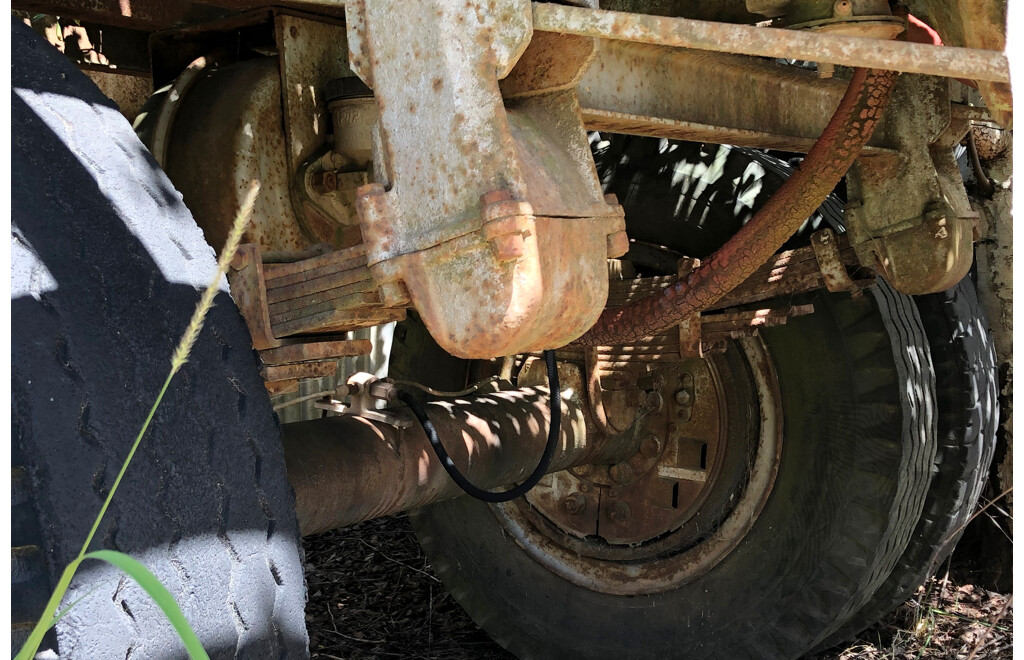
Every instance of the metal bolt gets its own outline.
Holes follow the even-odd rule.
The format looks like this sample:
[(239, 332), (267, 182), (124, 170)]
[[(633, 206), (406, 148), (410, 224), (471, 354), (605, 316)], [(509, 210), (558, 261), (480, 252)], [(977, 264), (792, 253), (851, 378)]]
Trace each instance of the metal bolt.
[(611, 234), (606, 237), (606, 250), (608, 258), (617, 258), (627, 253), (629, 249), (629, 240), (626, 231), (621, 231)]
[(619, 525), (624, 525), (631, 519), (631, 509), (628, 503), (620, 501), (612, 505), (609, 511), (609, 517), (612, 522)]
[(631, 466), (627, 463), (621, 463), (612, 466), (610, 469), (609, 474), (612, 479), (618, 483), (623, 484), (629, 482), (633, 476), (633, 471)]
[(660, 438), (657, 435), (651, 434), (646, 436), (641, 443), (640, 451), (643, 456), (647, 458), (654, 458), (660, 453), (662, 446)]
[(516, 233), (493, 238), (490, 243), (495, 257), (500, 261), (508, 261), (517, 259), (523, 256), (526, 251), (525, 236), (520, 233)]
[(585, 497), (580, 493), (573, 493), (563, 501), (563, 506), (570, 515), (579, 515), (585, 510), (587, 501)]
[(315, 192), (319, 194), (327, 194), (336, 191), (338, 187), (337, 174), (332, 171), (324, 171), (313, 174), (311, 178), (311, 185)]
[(683, 406), (688, 405), (691, 401), (692, 397), (689, 391), (685, 389), (679, 389), (675, 394), (675, 399), (676, 403)]
[(833, 6), (834, 15), (837, 17), (844, 16), (849, 16), (852, 14), (853, 8), (852, 4), (850, 0), (837, 0)]

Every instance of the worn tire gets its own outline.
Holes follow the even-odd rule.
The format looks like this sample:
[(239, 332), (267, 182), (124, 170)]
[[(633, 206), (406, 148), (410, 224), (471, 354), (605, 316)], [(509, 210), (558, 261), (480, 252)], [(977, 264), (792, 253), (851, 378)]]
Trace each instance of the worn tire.
[[(927, 337), (935, 375), (938, 445), (924, 509), (909, 543), (885, 582), (874, 591), (869, 600), (825, 632), (816, 646), (819, 650), (854, 637), (910, 598), (952, 552), (976, 506), (994, 455), (999, 414), (998, 381), (993, 339), (971, 275), (946, 292), (914, 297)], [(765, 170), (759, 178), (758, 201), (773, 193), (794, 170), (789, 164), (756, 150), (719, 148), (731, 165), (722, 169), (747, 169), (754, 162)], [(802, 241), (813, 227), (828, 226), (843, 231), (843, 202), (833, 194), (795, 238)]]
[[(975, 507), (994, 454), (998, 421), (998, 381), (992, 337), (973, 282), (970, 276), (949, 291), (913, 298), (924, 326), (935, 371), (938, 445), (924, 509), (907, 548), (886, 580), (859, 609), (854, 609), (829, 629), (816, 646), (820, 649), (852, 637), (878, 620), (912, 595), (951, 553)], [(603, 179), (627, 195), (672, 181), (665, 192), (646, 202), (649, 215), (660, 219), (661, 224), (643, 229), (661, 236), (694, 230), (704, 237), (698, 249), (713, 251), (728, 234), (738, 229), (793, 171), (791, 164), (756, 150), (681, 143), (660, 144), (654, 140), (612, 137), (598, 158)], [(789, 243), (792, 247), (802, 244), (812, 230), (826, 226), (843, 231), (843, 201), (832, 194)], [(692, 218), (708, 218), (703, 209), (733, 208), (732, 214), (711, 216), (717, 222), (695, 223)], [(694, 202), (680, 213), (679, 198)], [(725, 228), (726, 234), (717, 234), (713, 227)], [(693, 243), (684, 238), (679, 247)]]
[[(934, 387), (927, 340), (915, 304), (882, 284), (858, 300), (818, 292), (800, 301), (814, 303), (817, 313), (762, 332), (778, 374), (785, 420), (782, 458), (774, 489), (759, 517), (738, 547), (709, 571), (671, 590), (638, 596), (618, 596), (582, 588), (550, 572), (520, 548), (487, 505), (465, 498), (425, 508), (409, 516), (435, 569), (474, 620), (510, 651), (523, 658), (609, 657), (795, 658), (808, 651), (822, 633), (864, 604), (889, 575), (907, 547), (923, 508), (935, 452)], [(626, 207), (631, 236), (640, 236), (658, 221), (645, 205), (651, 200), (631, 176), (609, 187)], [(697, 227), (688, 237), (704, 240), (701, 249), (668, 245), (688, 254), (714, 250), (713, 227)], [(720, 193), (707, 189), (690, 196), (689, 214), (701, 199), (713, 202)], [(678, 209), (678, 179), (658, 191)], [(724, 200), (734, 209), (740, 197), (726, 189)], [(738, 212), (722, 224), (738, 226), (746, 219)], [(657, 162), (654, 169), (664, 178), (668, 165)], [(808, 360), (808, 346), (815, 347), (814, 360)], [(732, 175), (731, 186), (745, 178)]]
[[(12, 162), (12, 425), (15, 486), (13, 537), (12, 556), (35, 556), (35, 563), (16, 562), (12, 597), (14, 628), (37, 616), (57, 575), (77, 553), (167, 373), (170, 356), (215, 268), (215, 257), (179, 196), (115, 107), (84, 75), (18, 20), (13, 21)], [(175, 377), (92, 545), (127, 552), (146, 564), (174, 596), (212, 658), (294, 658), (307, 656), (300, 538), (277, 425), (258, 371), (246, 326), (223, 286), (188, 363)], [(185, 650), (162, 613), (135, 583), (105, 564), (90, 561), (82, 566), (64, 602), (80, 600), (56, 626), (56, 651), (61, 658), (183, 658)]]
[(994, 454), (998, 411), (995, 357), (987, 326), (973, 282), (966, 279), (948, 292), (915, 298), (928, 336), (936, 373), (936, 403), (938, 407), (938, 449), (925, 507), (911, 540), (893, 571), (862, 608), (850, 616), (843, 625), (823, 638), (818, 647), (822, 649), (851, 638), (883, 617), (909, 598), (940, 566), (953, 550), (974, 510)]

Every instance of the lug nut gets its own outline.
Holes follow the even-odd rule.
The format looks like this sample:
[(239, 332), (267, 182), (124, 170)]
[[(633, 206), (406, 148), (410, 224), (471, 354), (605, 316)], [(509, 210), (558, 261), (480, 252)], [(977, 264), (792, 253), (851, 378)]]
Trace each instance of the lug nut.
[(647, 458), (653, 458), (660, 454), (662, 446), (660, 438), (657, 435), (651, 434), (646, 436), (641, 443), (640, 451), (643, 456)]
[(337, 176), (335, 172), (331, 171), (322, 171), (311, 176), (311, 187), (319, 194), (327, 194), (336, 191), (338, 187)]
[(628, 503), (622, 501), (618, 501), (609, 509), (609, 517), (612, 522), (618, 525), (624, 525), (631, 519), (631, 509)]
[(679, 389), (675, 394), (675, 400), (677, 404), (683, 406), (688, 405), (691, 401), (692, 397), (689, 391), (685, 389)]
[(585, 510), (587, 501), (585, 497), (580, 493), (573, 493), (563, 501), (563, 506), (570, 515), (579, 515)]
[(609, 474), (612, 479), (618, 483), (623, 484), (628, 482), (632, 479), (633, 473), (632, 467), (627, 463), (621, 463), (615, 465), (610, 468)]

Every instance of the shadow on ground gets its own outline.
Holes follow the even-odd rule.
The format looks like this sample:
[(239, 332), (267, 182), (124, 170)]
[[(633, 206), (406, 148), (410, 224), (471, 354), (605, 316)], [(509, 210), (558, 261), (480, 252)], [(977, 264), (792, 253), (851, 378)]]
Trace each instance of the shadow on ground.
[[(305, 539), (309, 599), (306, 612), (312, 658), (344, 660), (390, 658), (464, 660), (513, 660), (513, 656), (486, 637), (435, 577), (404, 515), (370, 521)], [(831, 649), (806, 660), (878, 660), (947, 659), (966, 660), (974, 652), (972, 660), (990, 660), (1012, 657), (1012, 599), (971, 585), (957, 585), (935, 578), (887, 618), (846, 645)]]

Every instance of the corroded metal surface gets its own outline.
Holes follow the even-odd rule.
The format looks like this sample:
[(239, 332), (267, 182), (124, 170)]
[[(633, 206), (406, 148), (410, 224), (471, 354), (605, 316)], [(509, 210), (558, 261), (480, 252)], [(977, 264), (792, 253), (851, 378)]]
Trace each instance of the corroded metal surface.
[(847, 92), (821, 137), (797, 170), (738, 233), (685, 280), (665, 289), (663, 293), (604, 313), (595, 326), (576, 342), (585, 345), (625, 344), (655, 334), (712, 305), (754, 273), (799, 227), (833, 189), (855, 160), (862, 146), (870, 137), (886, 106), (896, 78), (894, 72), (855, 70)]
[[(922, 4), (929, 18), (944, 44), (996, 51), (1003, 51), (1007, 45), (1006, 37), (1008, 0), (923, 0)], [(993, 81), (978, 79), (978, 87), (994, 119), (1006, 129), (1012, 129), (1012, 96), (1009, 80)]]
[(834, 232), (826, 228), (814, 233), (811, 237), (811, 245), (823, 277), (826, 288), (831, 292), (850, 291), (858, 291), (857, 286), (851, 278), (842, 259)]
[(902, 293), (917, 295), (944, 290), (956, 284), (969, 270), (973, 259), (972, 226), (975, 215), (964, 188), (962, 176), (953, 156), (952, 143), (958, 142), (967, 129), (967, 122), (951, 117), (949, 81), (919, 76), (902, 76), (893, 94), (889, 120), (884, 129), (899, 146), (901, 166), (894, 168), (860, 159), (847, 175), (848, 201), (845, 217), (849, 239), (862, 263), (873, 268)]
[(211, 245), (222, 246), (252, 179), (261, 181), (263, 191), (257, 200), (243, 240), (267, 250), (284, 251), (302, 250), (316, 242), (302, 231), (292, 208), (285, 137), (282, 131), (283, 123), (280, 74), (276, 58), (268, 57), (212, 68), (203, 66), (192, 73), (193, 81), (182, 88), (182, 97), (166, 101), (178, 106), (165, 127), (154, 133), (153, 140), (165, 146), (156, 150), (164, 153), (162, 163)]
[(698, 577), (719, 562), (737, 545), (755, 522), (773, 486), (781, 454), (781, 415), (778, 387), (772, 364), (759, 339), (739, 341), (740, 353), (713, 356), (710, 361), (690, 360), (653, 373), (663, 373), (664, 408), (643, 417), (626, 435), (639, 441), (634, 455), (609, 465), (580, 465), (569, 471), (549, 475), (525, 498), (492, 508), (507, 533), (536, 561), (567, 580), (594, 591), (623, 595), (649, 594), (669, 590)]
[(640, 439), (636, 452), (624, 460), (608, 465), (585, 465), (546, 477), (524, 499), (563, 530), (582, 539), (590, 535), (598, 535), (608, 543), (619, 544), (641, 543), (680, 527), (702, 504), (721, 465), (720, 443), (726, 435), (722, 426), (725, 422), (711, 363), (691, 360), (658, 367), (659, 392), (665, 399), (659, 409), (648, 408), (631, 435)]
[[(498, 83), (524, 54), (532, 34), (530, 7), (524, 0), (497, 4), (440, 0), (410, 4), (368, 0), (346, 4), (351, 68), (372, 88), (381, 117), (375, 141), (375, 183), (358, 189), (356, 202), (370, 270), (387, 306), (413, 305), (438, 343), (453, 356), (487, 358), (563, 345), (591, 325), (605, 305), (606, 286), (605, 259), (627, 250), (621, 207), (605, 201), (592, 160), (574, 91), (567, 90), (590, 58), (588, 40), (569, 40), (578, 48), (547, 75), (515, 74), (509, 83), (514, 99), (503, 101)], [(528, 58), (553, 63), (550, 46), (542, 41)], [(392, 19), (398, 10), (404, 19), (397, 23)]]
[(1009, 83), (1008, 61), (1003, 52), (955, 47), (939, 47), (930, 45), (842, 35), (758, 27), (577, 8), (538, 2), (533, 5), (534, 29), (539, 30), (659, 45), (787, 59), (825, 62), (850, 67), (871, 68)]
[(371, 343), (367, 340), (342, 340), (292, 344), (260, 352), (260, 358), (263, 363), (270, 366), (337, 358), (369, 354), (371, 350)]
[[(314, 185), (313, 178), (326, 172), (333, 176), (351, 163), (331, 149), (326, 140), (332, 124), (328, 102), (324, 93), (329, 80), (354, 76), (344, 55), (346, 51), (346, 27), (340, 22), (319, 17), (315, 19), (283, 14), (275, 15), (275, 32), (282, 83), (283, 123), (286, 139), (292, 203), (295, 215), (307, 234), (316, 240), (329, 242), (342, 248), (344, 241), (342, 226), (356, 223), (354, 206), (346, 205), (332, 194), (337, 188), (310, 193)], [(357, 139), (367, 139), (374, 118), (371, 114), (370, 123), (346, 124), (334, 127), (337, 133), (360, 133)], [(367, 183), (365, 171), (359, 185)], [(341, 143), (351, 138), (346, 134)]]
[[(289, 479), (296, 494), (296, 509), (302, 534), (310, 534), (459, 496), (462, 492), (445, 472), (418, 423), (401, 429), (383, 422), (346, 415), (283, 425), (284, 443)], [(549, 400), (544, 390), (529, 389), (491, 394), (426, 406), (440, 438), (459, 470), (474, 484), (486, 489), (512, 484), (531, 473), (545, 445), (549, 418)], [(632, 439), (598, 439), (587, 434), (582, 410), (573, 401), (563, 401), (560, 444), (550, 467), (555, 472), (579, 464), (609, 461), (636, 451)]]
[(275, 338), (271, 325), (267, 304), (264, 282), (265, 277), (259, 247), (253, 244), (245, 244), (238, 247), (227, 274), (230, 285), (231, 294), (246, 322), (255, 349), (260, 350), (275, 348), (282, 344)]
[[(599, 40), (595, 58), (581, 80), (578, 93), (584, 119), (588, 129), (800, 152), (808, 152), (825, 127), (847, 88), (844, 80), (818, 78), (814, 71), (743, 56), (655, 46), (618, 41)], [(883, 139), (884, 134), (876, 130), (862, 155), (895, 156)], [(793, 111), (793, 105), (798, 99), (799, 111)]]

